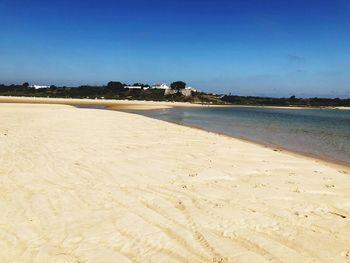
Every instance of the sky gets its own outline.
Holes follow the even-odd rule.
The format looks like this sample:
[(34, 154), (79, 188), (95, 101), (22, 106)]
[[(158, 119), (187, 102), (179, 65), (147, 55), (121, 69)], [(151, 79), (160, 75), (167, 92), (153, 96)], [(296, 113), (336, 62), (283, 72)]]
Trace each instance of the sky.
[(104, 84), (112, 80), (128, 83), (142, 82), (149, 83), (169, 83), (179, 80), (185, 81), (188, 85), (204, 91), (216, 93), (281, 97), (295, 95), (299, 97), (350, 97), (350, 0), (191, 0), (83, 0), (0, 0), (0, 83), (6, 84), (28, 82), (32, 84), (61, 85)]

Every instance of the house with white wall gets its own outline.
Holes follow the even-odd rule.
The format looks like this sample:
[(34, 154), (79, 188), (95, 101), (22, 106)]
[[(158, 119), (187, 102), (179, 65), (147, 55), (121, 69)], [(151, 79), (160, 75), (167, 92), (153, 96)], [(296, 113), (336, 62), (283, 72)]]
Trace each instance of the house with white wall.
[(125, 88), (130, 89), (142, 89), (142, 87), (140, 86), (125, 86)]
[(166, 90), (170, 89), (170, 87), (163, 83), (164, 84), (154, 84), (150, 87), (153, 89), (159, 89)]
[(30, 88), (40, 89), (45, 88), (50, 88), (50, 86), (42, 85), (31, 85)]
[(145, 90), (149, 89), (149, 87), (135, 86), (125, 86), (125, 88), (130, 89), (132, 89)]
[(198, 90), (192, 87), (187, 87), (184, 89), (189, 90), (193, 92), (197, 92)]

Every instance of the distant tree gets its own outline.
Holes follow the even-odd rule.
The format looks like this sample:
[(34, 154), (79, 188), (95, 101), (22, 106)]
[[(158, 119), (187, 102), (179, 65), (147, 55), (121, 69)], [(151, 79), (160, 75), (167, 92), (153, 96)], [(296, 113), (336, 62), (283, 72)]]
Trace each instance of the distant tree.
[(175, 90), (179, 90), (187, 88), (186, 87), (186, 83), (182, 81), (177, 81), (172, 83), (171, 82), (170, 88), (171, 86), (171, 89)]
[(30, 83), (26, 82), (22, 84), (23, 87), (28, 88), (29, 86), (29, 84)]
[(116, 92), (124, 90), (124, 84), (120, 83), (122, 82), (114, 81), (110, 81), (107, 85), (107, 89), (113, 92)]
[(298, 102), (298, 100), (295, 95), (292, 95), (289, 99), (289, 101), (287, 101), (291, 104), (294, 104)]

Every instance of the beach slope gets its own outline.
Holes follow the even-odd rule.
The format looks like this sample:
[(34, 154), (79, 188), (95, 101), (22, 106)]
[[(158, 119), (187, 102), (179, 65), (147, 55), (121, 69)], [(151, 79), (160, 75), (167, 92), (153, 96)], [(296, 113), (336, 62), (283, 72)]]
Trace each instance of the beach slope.
[(122, 112), (93, 109), (83, 109), (62, 105), (0, 104), (0, 262), (268, 262), (346, 262), (350, 260), (350, 174), (348, 168), (328, 164), (323, 162), (211, 133)]

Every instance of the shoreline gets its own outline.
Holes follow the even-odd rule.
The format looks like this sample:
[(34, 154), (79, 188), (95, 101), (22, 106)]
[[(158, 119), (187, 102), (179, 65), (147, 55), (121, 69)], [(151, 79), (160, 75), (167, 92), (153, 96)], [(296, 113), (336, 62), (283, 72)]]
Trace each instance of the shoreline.
[(299, 156), (307, 158), (311, 160), (319, 161), (330, 166), (336, 167), (336, 168), (340, 169), (344, 169), (350, 172), (350, 161), (349, 163), (334, 159), (320, 156), (305, 152), (294, 150), (289, 149), (284, 147), (270, 144), (266, 144), (252, 140), (251, 139), (238, 136), (233, 136), (226, 134), (222, 132), (212, 132), (200, 127), (173, 122), (168, 121), (171, 123), (191, 128), (202, 130), (211, 133), (220, 135), (226, 137), (231, 138), (242, 141), (243, 142), (249, 143), (266, 148), (268, 148), (274, 151), (282, 152), (295, 156)]
[[(31, 97), (8, 97), (0, 96), (0, 103), (23, 103), (25, 104), (30, 103), (46, 105), (67, 105), (79, 108), (114, 110), (124, 112), (144, 110), (148, 111), (178, 107), (208, 107), (208, 105), (194, 104), (189, 103), (173, 102), (138, 101), (120, 100), (106, 100), (84, 99), (39, 98)], [(293, 150), (279, 146), (261, 143), (250, 139), (238, 136), (234, 136), (219, 132), (215, 132), (209, 131), (203, 128), (190, 125), (181, 124), (176, 122), (168, 121), (168, 122), (183, 126), (197, 129), (216, 134), (219, 134), (231, 138), (254, 144), (272, 149), (289, 153), (293, 155), (299, 155), (308, 158), (324, 162), (333, 165), (349, 169), (350, 163), (301, 151)], [(261, 108), (284, 109), (293, 109), (297, 110), (302, 109), (330, 109), (328, 108), (294, 107), (255, 106), (239, 105), (209, 105), (209, 107), (238, 107)], [(149, 117), (150, 118), (159, 120), (160, 119)], [(349, 109), (340, 109), (344, 111)], [(145, 115), (139, 114), (143, 116)]]
[(201, 104), (194, 104), (182, 102), (175, 102), (155, 101), (121, 100), (94, 99), (81, 99), (59, 98), (53, 98), (31, 97), (14, 97), (0, 96), (0, 103), (36, 104), (59, 105), (82, 106), (97, 106), (113, 108), (117, 109), (137, 109), (139, 110), (158, 109), (176, 107), (201, 107)]
[(0, 96), (0, 103), (28, 103), (49, 104), (78, 105), (92, 105), (109, 107), (122, 108), (139, 109), (148, 110), (165, 108), (178, 107), (246, 107), (261, 108), (284, 109), (294, 109), (296, 110), (303, 109), (346, 110), (350, 110), (350, 107), (334, 106), (311, 107), (295, 106), (274, 106), (252, 105), (241, 105), (229, 104), (225, 105), (207, 104), (198, 103), (182, 102), (158, 101), (130, 100), (99, 99), (85, 99), (63, 98), (32, 97)]
[(226, 107), (239, 107), (256, 108), (260, 108), (279, 109), (287, 109), (296, 110), (305, 109), (309, 109), (330, 110), (350, 110), (350, 107), (345, 107), (339, 106), (341, 107), (334, 106), (336, 107), (330, 106), (315, 107), (309, 106), (273, 106), (255, 105), (243, 105), (231, 104), (229, 105), (213, 105), (211, 106), (216, 106), (221, 107), (219, 106)]
[[(344, 169), (350, 172), (350, 161), (349, 163), (342, 161), (314, 154), (301, 151), (293, 150), (279, 146), (271, 144), (266, 144), (259, 142), (255, 141), (252, 139), (247, 138), (235, 135), (229, 135), (223, 132), (211, 131), (204, 128), (193, 125), (189, 125), (180, 123), (181, 122), (163, 120), (143, 115), (132, 110), (128, 110), (110, 109), (106, 108), (106, 110), (112, 110), (130, 113), (143, 116), (149, 118), (170, 123), (177, 125), (191, 128), (196, 129), (210, 133), (217, 134), (229, 138), (238, 140), (244, 142), (271, 149), (271, 150), (276, 151), (283, 152), (295, 156), (299, 156), (307, 158), (311, 160), (315, 160), (331, 166), (335, 167), (339, 169)], [(153, 109), (156, 110), (158, 109)]]

